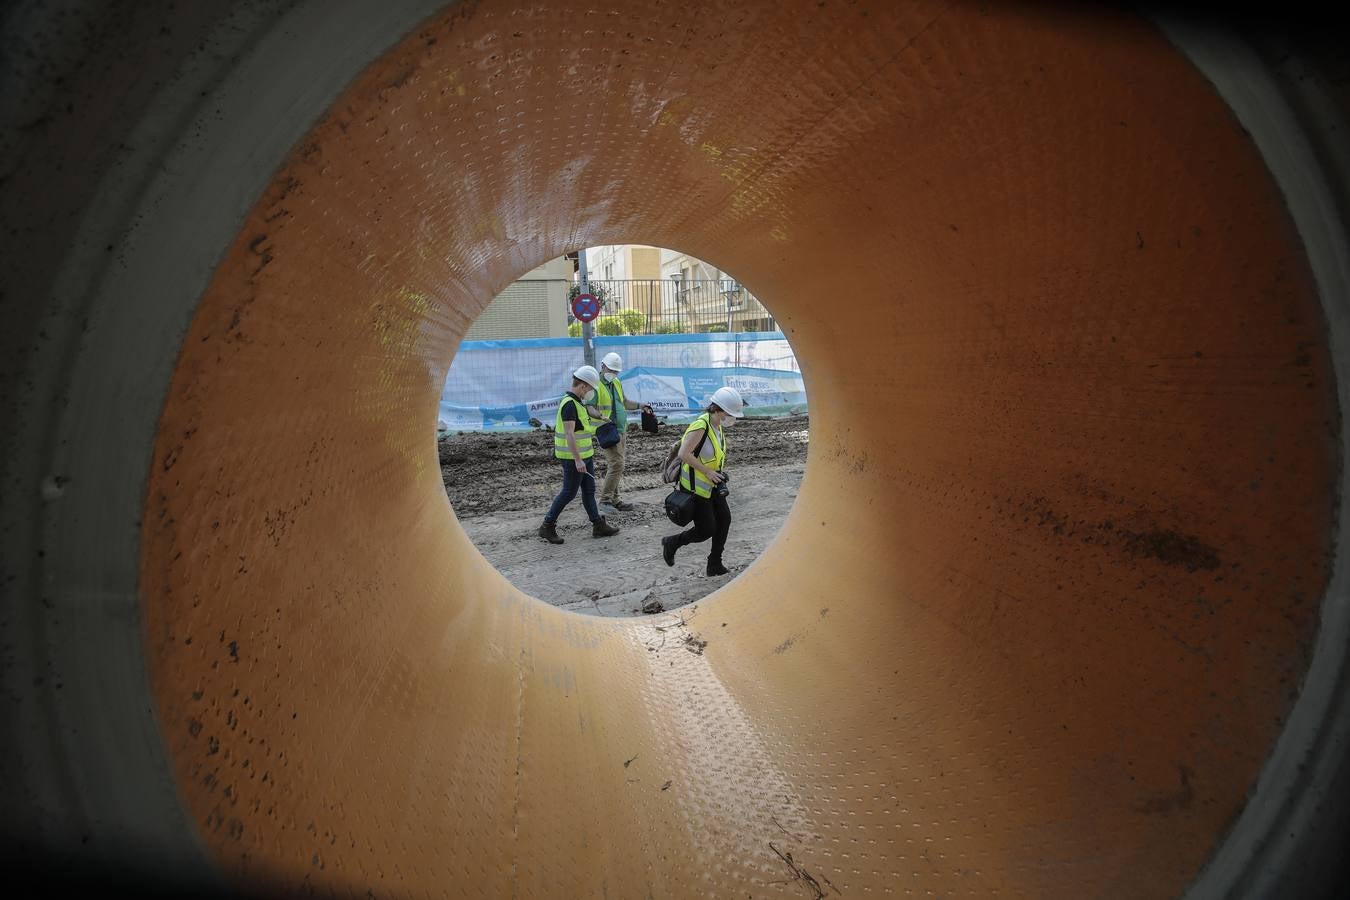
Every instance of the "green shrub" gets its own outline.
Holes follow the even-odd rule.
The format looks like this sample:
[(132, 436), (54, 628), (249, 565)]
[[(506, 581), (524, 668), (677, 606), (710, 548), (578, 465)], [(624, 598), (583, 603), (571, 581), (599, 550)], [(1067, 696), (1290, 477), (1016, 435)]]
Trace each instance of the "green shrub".
[(611, 315), (598, 317), (594, 322), (595, 328), (595, 334), (605, 336), (614, 336), (626, 334), (621, 317)]
[(710, 333), (723, 333), (727, 332), (727, 327), (725, 323), (712, 324), (707, 330)]
[[(601, 316), (593, 321), (593, 334), (604, 336), (616, 336), (629, 334), (625, 329), (623, 320), (618, 316)], [(583, 328), (582, 323), (574, 322), (568, 325), (568, 336), (573, 337), (581, 337)]]
[(682, 333), (680, 326), (676, 323), (666, 322), (660, 322), (651, 329), (651, 333), (656, 334), (675, 334)]
[(639, 311), (634, 309), (626, 309), (619, 311), (618, 316), (625, 330), (629, 334), (641, 334), (647, 320), (646, 315)]

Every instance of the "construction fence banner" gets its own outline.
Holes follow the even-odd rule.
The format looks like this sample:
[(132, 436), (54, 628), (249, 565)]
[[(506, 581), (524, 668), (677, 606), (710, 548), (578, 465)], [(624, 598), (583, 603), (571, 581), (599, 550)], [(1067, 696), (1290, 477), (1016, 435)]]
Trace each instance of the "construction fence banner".
[[(651, 405), (656, 413), (675, 423), (692, 418), (706, 405), (713, 391), (724, 385), (736, 388), (751, 407), (751, 415), (783, 415), (806, 412), (805, 388), (793, 352), (781, 333), (651, 335), (594, 338), (597, 359), (614, 350), (623, 356), (622, 377), (628, 397)], [(552, 427), (561, 394), (570, 387), (572, 370), (583, 364), (582, 341), (578, 338), (463, 342), (452, 363), (440, 403), (438, 428), (445, 431), (524, 430), (533, 427), (531, 420)]]

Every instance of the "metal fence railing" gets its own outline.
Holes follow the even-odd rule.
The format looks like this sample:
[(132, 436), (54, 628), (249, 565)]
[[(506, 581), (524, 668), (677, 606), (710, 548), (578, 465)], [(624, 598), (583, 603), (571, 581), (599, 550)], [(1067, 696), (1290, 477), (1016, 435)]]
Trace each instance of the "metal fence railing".
[[(696, 280), (650, 279), (610, 280), (594, 279), (588, 282), (590, 291), (601, 301), (600, 315), (595, 321), (595, 333), (599, 335), (773, 331), (777, 328), (775, 320), (758, 299), (735, 280)], [(569, 334), (580, 335), (581, 324), (572, 318), (569, 310)], [(579, 291), (574, 283), (569, 295), (569, 302)]]

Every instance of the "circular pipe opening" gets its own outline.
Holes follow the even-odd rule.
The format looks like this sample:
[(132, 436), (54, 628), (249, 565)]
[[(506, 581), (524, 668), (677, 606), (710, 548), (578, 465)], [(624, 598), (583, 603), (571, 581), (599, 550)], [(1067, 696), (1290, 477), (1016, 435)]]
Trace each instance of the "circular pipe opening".
[[(524, 593), (568, 611), (602, 616), (641, 616), (673, 611), (714, 593), (750, 566), (774, 538), (796, 498), (807, 457), (808, 429), (805, 388), (791, 345), (776, 328), (772, 311), (732, 275), (679, 251), (640, 244), (591, 248), (586, 289), (602, 303), (592, 324), (594, 364), (602, 370), (613, 361), (623, 398), (616, 409), (606, 395), (583, 405), (603, 418), (586, 417), (593, 428), (606, 416), (623, 425), (621, 444), (606, 449), (592, 436), (590, 471), (576, 485), (573, 462), (556, 458), (560, 398), (585, 358), (582, 321), (569, 321), (568, 301), (581, 292), (580, 269), (571, 257), (558, 257), (514, 280), (475, 320), (457, 350), (439, 403), (438, 454), (441, 476), (457, 520), (483, 557)], [(711, 510), (729, 516), (729, 528), (719, 539), (716, 515), (678, 527), (666, 517), (665, 501), (678, 485), (663, 480), (673, 450), (723, 385), (737, 389), (746, 405), (740, 416), (718, 431), (727, 453), (724, 473), (736, 481)], [(682, 535), (690, 540), (667, 566), (662, 541)]]

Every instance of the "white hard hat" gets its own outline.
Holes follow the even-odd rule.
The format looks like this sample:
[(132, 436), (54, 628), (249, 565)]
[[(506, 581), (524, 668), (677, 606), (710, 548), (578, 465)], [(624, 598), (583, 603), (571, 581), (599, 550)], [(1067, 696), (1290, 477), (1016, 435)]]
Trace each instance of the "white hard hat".
[(593, 387), (598, 387), (601, 381), (598, 371), (593, 367), (588, 365), (584, 365), (573, 371), (573, 377), (586, 383)]
[(731, 387), (725, 386), (717, 389), (712, 395), (711, 402), (733, 417), (740, 419), (743, 415), (744, 403), (738, 391)]
[(602, 365), (616, 372), (622, 371), (622, 357), (616, 352), (610, 352), (603, 357)]

